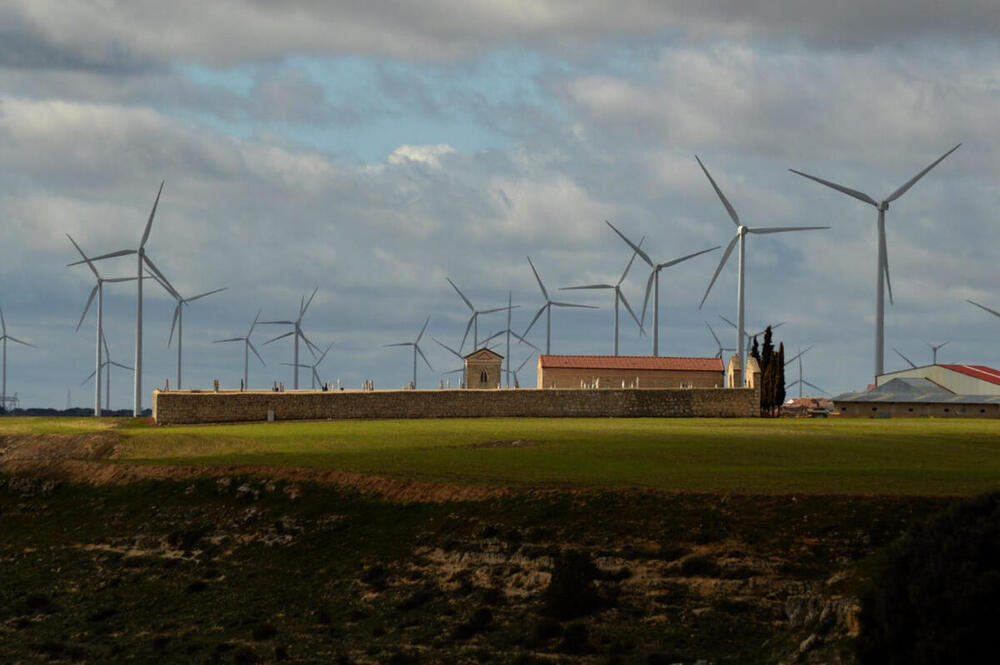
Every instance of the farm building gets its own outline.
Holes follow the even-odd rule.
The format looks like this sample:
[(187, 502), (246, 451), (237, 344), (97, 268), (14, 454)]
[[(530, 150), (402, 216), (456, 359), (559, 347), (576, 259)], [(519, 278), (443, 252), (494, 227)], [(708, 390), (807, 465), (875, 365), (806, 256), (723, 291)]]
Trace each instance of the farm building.
[[(947, 417), (975, 417), (1000, 418), (1000, 373), (982, 366), (938, 365), (904, 371), (908, 373), (918, 372), (916, 376), (898, 376), (901, 372), (879, 376), (877, 387), (862, 393), (845, 393), (834, 398), (836, 411), (841, 415), (851, 417), (917, 417), (924, 416)], [(969, 368), (976, 376), (957, 370), (947, 368)], [(938, 380), (919, 375), (919, 369)], [(966, 390), (961, 393), (951, 390), (948, 386)], [(984, 377), (995, 376), (992, 381)]]
[(926, 379), (949, 393), (963, 395), (1000, 395), (1000, 370), (980, 365), (950, 364), (939, 364), (913, 368), (889, 373), (876, 377), (876, 387), (881, 386), (897, 378), (910, 378)]
[(724, 372), (723, 361), (719, 358), (683, 357), (539, 355), (537, 367), (537, 387), (541, 389), (612, 388), (714, 388), (723, 386)]

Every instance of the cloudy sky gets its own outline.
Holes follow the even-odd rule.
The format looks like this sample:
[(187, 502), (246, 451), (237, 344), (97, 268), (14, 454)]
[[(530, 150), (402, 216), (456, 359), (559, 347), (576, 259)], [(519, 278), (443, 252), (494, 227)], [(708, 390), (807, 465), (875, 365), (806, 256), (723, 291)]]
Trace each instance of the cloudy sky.
[[(778, 337), (791, 349), (815, 345), (805, 359), (806, 379), (833, 393), (862, 388), (872, 380), (876, 244), (874, 208), (790, 174), (796, 167), (882, 198), (955, 144), (964, 145), (889, 209), (888, 248), (895, 304), (887, 310), (887, 370), (903, 367), (892, 346), (920, 365), (931, 361), (926, 342), (949, 341), (939, 360), (1000, 365), (999, 320), (963, 302), (968, 297), (1000, 310), (998, 278), (1000, 142), (1000, 18), (994, 0), (805, 2), (788, 0), (647, 2), (521, 1), (315, 3), (232, 0), (200, 2), (0, 1), (0, 300), (9, 333), (39, 348), (8, 347), (8, 392), (35, 406), (92, 405), (92, 388), (80, 384), (93, 367), (94, 313), (74, 332), (93, 282), (66, 237), (67, 232), (91, 255), (137, 246), (161, 179), (167, 181), (146, 250), (182, 296), (229, 287), (185, 308), (185, 386), (237, 385), (242, 373), (241, 347), (211, 341), (244, 334), (259, 308), (264, 319), (295, 318), (301, 297), (320, 287), (302, 325), (318, 347), (336, 342), (320, 370), (325, 381), (398, 388), (411, 377), (410, 351), (381, 345), (414, 339), (427, 315), (432, 316), (422, 347), (436, 370), (421, 369), (420, 384), (430, 387), (458, 363), (429, 336), (456, 347), (469, 313), (445, 278), (453, 279), (478, 308), (499, 307), (512, 291), (515, 330), (522, 332), (543, 301), (525, 257), (530, 255), (554, 297), (600, 306), (601, 310), (561, 310), (553, 316), (553, 352), (611, 353), (611, 298), (608, 292), (557, 292), (558, 287), (618, 280), (631, 252), (603, 223), (609, 219), (661, 261), (728, 242), (735, 228), (693, 157), (699, 154), (747, 225), (831, 225), (828, 231), (751, 237), (748, 249), (748, 327), (783, 321)], [(698, 306), (720, 257), (718, 251), (664, 271), (661, 284), (661, 355), (714, 355), (707, 320), (731, 347), (736, 335), (718, 316), (736, 318), (736, 261), (730, 260), (701, 310)], [(153, 283), (147, 283), (143, 398), (175, 373), (175, 355), (166, 345), (175, 302)], [(113, 359), (132, 364), (136, 291), (131, 283), (107, 286), (105, 327)], [(251, 363), (251, 385), (291, 384), (289, 339), (262, 346), (286, 328), (268, 325), (253, 336), (267, 364)], [(622, 352), (647, 355), (652, 342), (623, 318)], [(626, 297), (640, 309), (648, 269), (636, 262), (624, 285)], [(112, 408), (131, 405), (131, 376), (120, 370), (112, 379)], [(135, 274), (132, 258), (103, 261), (106, 276)], [(481, 333), (506, 327), (503, 315), (483, 316)], [(524, 345), (512, 349), (516, 366), (531, 352)], [(543, 346), (544, 326), (537, 323), (529, 338)], [(533, 386), (532, 358), (520, 378)]]

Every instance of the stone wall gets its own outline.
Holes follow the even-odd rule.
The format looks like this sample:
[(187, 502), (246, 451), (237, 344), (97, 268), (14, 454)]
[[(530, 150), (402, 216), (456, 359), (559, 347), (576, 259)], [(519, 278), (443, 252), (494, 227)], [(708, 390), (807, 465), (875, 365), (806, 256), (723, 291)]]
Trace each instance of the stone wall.
[(153, 391), (153, 417), (158, 424), (265, 421), (270, 410), (276, 420), (446, 418), (459, 417), (759, 417), (759, 390), (749, 389), (699, 388), (695, 389), (542, 390), (532, 389), (475, 391), (467, 390), (334, 391), (246, 391)]

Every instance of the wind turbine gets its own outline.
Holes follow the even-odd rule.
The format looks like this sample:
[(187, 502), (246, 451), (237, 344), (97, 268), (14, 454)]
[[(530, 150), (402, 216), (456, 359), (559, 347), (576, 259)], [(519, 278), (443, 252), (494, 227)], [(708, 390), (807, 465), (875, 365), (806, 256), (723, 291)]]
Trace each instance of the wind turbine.
[(168, 349), (171, 344), (175, 326), (178, 334), (177, 377), (177, 390), (181, 389), (182, 344), (183, 306), (201, 298), (226, 290), (227, 287), (223, 287), (188, 298), (183, 298), (175, 292), (175, 298), (177, 302), (173, 318), (170, 335), (168, 339)]
[(696, 156), (697, 161), (726, 209), (737, 230), (727, 247), (703, 297), (699, 309), (704, 304), (718, 276), (725, 265), (737, 242), (739, 242), (738, 305), (737, 325), (738, 337), (738, 352), (741, 368), (738, 384), (742, 384), (742, 369), (745, 365), (744, 345), (745, 297), (745, 251), (747, 234), (767, 234), (784, 232), (825, 229), (830, 228), (825, 226), (803, 227), (747, 227), (742, 224), (735, 210), (713, 179), (700, 159)]
[(821, 388), (807, 381), (803, 378), (802, 363), (802, 358), (806, 352), (807, 352), (813, 347), (811, 345), (804, 350), (800, 348), (799, 352), (785, 363), (786, 367), (794, 361), (798, 360), (798, 370), (799, 378), (795, 381), (787, 385), (786, 388), (790, 388), (796, 385), (799, 385), (799, 399), (802, 399), (802, 389), (803, 385), (808, 386), (825, 394), (830, 394)]
[(413, 377), (412, 386), (415, 390), (417, 386), (417, 357), (418, 353), (430, 370), (434, 371), (429, 362), (426, 358), (419, 346), (419, 342), (426, 329), (429, 322), (430, 316), (428, 315), (422, 328), (415, 341), (411, 342), (396, 343), (383, 345), (385, 347), (412, 346), (414, 350), (413, 353)]
[[(315, 390), (317, 383), (322, 387), (323, 383), (318, 374), (317, 369), (324, 359), (330, 349), (335, 344), (332, 341), (320, 355), (313, 365), (303, 364), (299, 365), (300, 367), (310, 369), (311, 371), (311, 388)], [(281, 363), (284, 365), (290, 365), (290, 363)]]
[(563, 307), (580, 308), (599, 309), (598, 307), (592, 306), (552, 301), (549, 296), (529, 256), (527, 258), (539, 286), (546, 301), (544, 305), (540, 308), (523, 334), (524, 338), (544, 311), (546, 314), (546, 354), (550, 354), (551, 312), (551, 307)]
[(705, 324), (709, 330), (718, 348), (716, 355), (713, 357), (724, 359), (724, 353), (727, 351), (735, 351), (735, 348), (727, 348), (723, 346), (720, 340), (710, 325), (705, 320)]
[(266, 366), (266, 364), (250, 340), (253, 331), (258, 322), (261, 311), (259, 310), (245, 337), (237, 337), (213, 341), (213, 343), (218, 343), (235, 342), (240, 341), (244, 343), (244, 371), (243, 386), (245, 390), (249, 390), (248, 379), (248, 360), (249, 352), (252, 351), (262, 364)]
[(305, 343), (311, 355), (315, 358), (315, 346), (305, 335), (302, 331), (301, 326), (302, 319), (318, 290), (318, 286), (316, 286), (307, 302), (304, 297), (300, 298), (300, 306), (298, 318), (296, 320), (268, 321), (261, 322), (261, 324), (293, 325), (293, 330), (265, 342), (265, 345), (289, 336), (294, 336), (293, 375), (293, 389), (297, 390), (299, 386), (298, 373), (300, 365), (299, 360), (299, 339), (301, 338)]
[[(165, 181), (162, 181), (144, 231), (137, 249), (128, 249), (120, 250), (89, 259), (94, 261), (133, 254), (137, 255), (137, 315), (134, 380), (133, 414), (136, 418), (141, 415), (142, 368), (142, 293), (144, 264), (157, 279), (160, 284), (175, 298), (179, 297), (176, 291), (147, 255), (144, 248), (149, 236), (160, 197)], [(69, 265), (78, 265), (81, 261)]]
[(961, 143), (952, 148), (881, 201), (877, 201), (867, 194), (790, 168), (792, 172), (874, 206), (878, 210), (877, 229), (878, 250), (877, 255), (875, 364), (875, 376), (883, 375), (884, 365), (884, 297), (885, 287), (888, 286), (889, 298), (892, 304), (891, 283), (889, 279), (889, 272), (885, 231), (885, 215), (890, 203), (901, 197), (918, 181), (940, 162), (960, 147)]
[(496, 332), (484, 340), (484, 344), (496, 337), (500, 335), (506, 335), (506, 355), (507, 369), (503, 371), (507, 374), (507, 387), (510, 388), (510, 338), (512, 336), (518, 339), (520, 343), (524, 343), (537, 351), (540, 350), (535, 345), (529, 342), (522, 336), (515, 332), (511, 328), (511, 310), (517, 307), (512, 305), (510, 290), (508, 293), (508, 305), (502, 309), (507, 310), (507, 329)]
[(102, 343), (106, 344), (103, 332), (103, 286), (105, 282), (114, 283), (136, 280), (136, 277), (116, 278), (103, 278), (92, 262), (69, 234), (67, 236), (95, 277), (96, 283), (91, 292), (77, 326), (76, 331), (78, 332), (96, 295), (97, 299), (97, 307), (95, 369), (91, 376), (95, 377), (94, 417), (102, 416), (101, 401), (101, 380), (100, 369), (104, 364), (102, 360)]
[(893, 351), (903, 359), (906, 363), (910, 365), (911, 368), (916, 369), (917, 367), (913, 362), (899, 351), (893, 347)]
[(0, 309), (0, 330), (2, 330), (2, 335), (0, 335), (0, 342), (2, 342), (2, 388), (0, 388), (0, 404), (6, 409), (7, 400), (6, 385), (6, 368), (7, 346), (7, 340), (33, 348), (38, 348), (34, 345), (16, 338), (7, 334), (5, 322), (1, 307)]
[[(93, 371), (81, 382), (81, 386), (85, 384), (93, 377), (99, 377), (101, 368), (105, 369), (105, 391), (106, 391), (104, 408), (110, 411), (110, 367), (115, 366), (130, 371), (134, 368), (112, 361), (106, 339), (102, 331), (101, 339), (104, 347), (105, 359), (97, 369)], [(97, 384), (99, 387), (100, 383), (98, 378)]]
[(941, 348), (951, 342), (949, 340), (937, 345), (934, 345), (924, 340), (924, 342), (927, 346), (931, 348), (932, 352), (932, 364), (936, 365), (937, 351)]
[(527, 363), (530, 360), (535, 356), (535, 353), (531, 353), (525, 358), (517, 368), (518, 369), (513, 370), (513, 373), (515, 388), (520, 388), (519, 382), (517, 374)]
[[(638, 252), (634, 251), (622, 275), (616, 284), (596, 284), (568, 287), (563, 287), (559, 290), (602, 289), (609, 289), (614, 291), (614, 356), (619, 356), (619, 302), (623, 303), (635, 322), (639, 328), (641, 335), (645, 333), (642, 323), (635, 314), (621, 290), (621, 285), (625, 280)], [(637, 247), (641, 247), (644, 240), (643, 236)]]
[(606, 219), (606, 224), (633, 249), (638, 256), (652, 269), (647, 281), (641, 320), (644, 324), (651, 287), (653, 288), (654, 297), (653, 320), (653, 356), (658, 356), (658, 332), (659, 310), (659, 274), (662, 269), (673, 266), (705, 253), (719, 249), (720, 245), (665, 262), (656, 264), (651, 259), (648, 254), (630, 240)]
[(474, 338), (473, 345), (475, 351), (479, 348), (478, 341), (478, 316), (482, 314), (488, 314), (500, 311), (506, 308), (501, 307), (484, 310), (476, 310), (470, 301), (450, 278), (446, 277), (446, 279), (462, 299), (472, 312), (460, 345), (459, 352), (463, 349), (470, 327), (473, 331)]

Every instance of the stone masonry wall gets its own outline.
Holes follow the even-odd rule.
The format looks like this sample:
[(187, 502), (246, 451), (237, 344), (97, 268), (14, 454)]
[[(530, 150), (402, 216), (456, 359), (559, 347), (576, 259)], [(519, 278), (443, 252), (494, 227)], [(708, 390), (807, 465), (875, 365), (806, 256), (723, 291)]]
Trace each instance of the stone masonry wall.
[(266, 421), (269, 409), (277, 420), (446, 418), (459, 417), (759, 417), (759, 389), (698, 388), (694, 389), (559, 390), (411, 390), (389, 391), (291, 391), (287, 392), (253, 391), (241, 392), (153, 391), (153, 417), (158, 424)]

